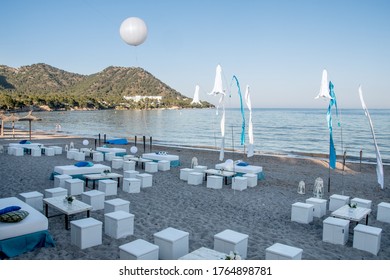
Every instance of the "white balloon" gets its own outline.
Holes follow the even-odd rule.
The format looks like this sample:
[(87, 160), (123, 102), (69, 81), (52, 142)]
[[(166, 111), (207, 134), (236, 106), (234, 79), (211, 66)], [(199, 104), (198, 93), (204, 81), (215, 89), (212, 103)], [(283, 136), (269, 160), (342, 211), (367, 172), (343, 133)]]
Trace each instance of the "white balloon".
[(141, 44), (146, 40), (148, 31), (145, 22), (141, 19), (137, 17), (130, 17), (123, 21), (120, 27), (120, 35), (123, 41), (130, 45), (137, 46)]
[(132, 146), (130, 149), (130, 152), (134, 154), (137, 153), (138, 149), (136, 146)]
[(87, 140), (83, 140), (83, 145), (87, 146), (89, 143), (89, 141)]

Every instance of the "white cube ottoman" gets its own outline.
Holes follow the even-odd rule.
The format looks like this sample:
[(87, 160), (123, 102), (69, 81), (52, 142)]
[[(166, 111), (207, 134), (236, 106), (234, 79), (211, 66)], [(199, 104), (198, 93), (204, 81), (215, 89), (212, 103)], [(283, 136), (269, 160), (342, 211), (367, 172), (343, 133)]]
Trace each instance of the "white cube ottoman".
[(313, 216), (316, 217), (320, 218), (324, 216), (326, 214), (327, 208), (327, 200), (319, 198), (313, 197), (306, 199), (306, 203), (308, 204), (312, 204), (314, 207), (314, 211)]
[(194, 171), (197, 172), (202, 173), (203, 175), (204, 180), (206, 176), (205, 171), (207, 170), (207, 166), (199, 165), (197, 165), (193, 167)]
[(45, 198), (55, 197), (60, 196), (64, 197), (67, 196), (67, 189), (60, 187), (55, 187), (57, 188), (53, 188), (45, 189)]
[(120, 259), (123, 260), (158, 260), (159, 254), (159, 247), (156, 245), (152, 243), (146, 241), (142, 239), (138, 239), (131, 242), (119, 246), (120, 253)]
[(67, 159), (74, 159), (76, 152), (78, 152), (78, 150), (76, 149), (71, 149), (67, 151)]
[(120, 210), (118, 211), (112, 212), (104, 214), (104, 230), (105, 234), (113, 238), (117, 239), (126, 237), (134, 234), (134, 215), (130, 213), (125, 211)]
[(92, 211), (94, 211), (104, 209), (105, 193), (97, 190), (92, 190), (81, 193), (81, 197), (83, 202), (88, 204), (92, 206)]
[(75, 152), (74, 155), (74, 160), (79, 161), (85, 161), (85, 153), (83, 152)]
[(186, 181), (188, 180), (188, 175), (192, 172), (194, 172), (194, 169), (188, 168), (184, 168), (180, 169), (180, 179)]
[(235, 190), (243, 191), (243, 190), (247, 189), (247, 178), (245, 177), (240, 176), (236, 176), (232, 178), (232, 189)]
[(372, 201), (370, 200), (358, 198), (354, 197), (356, 198), (351, 199), (350, 203), (352, 204), (356, 204), (359, 207), (371, 209), (372, 203)]
[(61, 155), (62, 153), (62, 147), (60, 146), (49, 146), (49, 148), (53, 148), (55, 152), (55, 155)]
[(64, 187), (65, 185), (65, 181), (69, 179), (72, 179), (72, 176), (65, 174), (57, 174), (59, 175), (54, 175), (54, 187)]
[(112, 168), (115, 169), (123, 169), (123, 162), (124, 164), (123, 158), (113, 158), (111, 162), (112, 162)]
[(139, 193), (141, 188), (141, 181), (140, 179), (132, 178), (124, 178), (123, 180), (123, 184), (122, 189), (124, 192), (131, 193)]
[(158, 163), (158, 170), (161, 171), (169, 171), (170, 169), (170, 161), (166, 160), (159, 160)]
[(382, 228), (381, 230), (381, 228), (364, 225), (363, 224), (359, 224), (354, 228), (353, 241), (353, 247), (357, 249), (369, 252), (375, 255), (377, 255), (380, 249)]
[(135, 161), (127, 160), (128, 161), (123, 160), (123, 170), (126, 171), (134, 171), (135, 169)]
[(121, 210), (127, 212), (131, 211), (130, 210), (130, 202), (127, 200), (116, 198), (117, 199), (106, 200), (104, 203), (104, 214)]
[(258, 182), (258, 178), (256, 174), (250, 173), (246, 173), (242, 176), (247, 178), (247, 186), (249, 187), (253, 187), (257, 186)]
[(223, 180), (222, 176), (209, 175), (208, 177), (207, 175), (207, 188), (218, 189), (222, 189), (223, 181)]
[(108, 152), (104, 154), (104, 159), (107, 161), (112, 161), (115, 157), (115, 153), (111, 152)]
[(84, 218), (86, 219), (75, 220), (70, 222), (71, 226), (71, 244), (83, 249), (95, 246), (102, 244), (102, 225), (103, 223), (93, 218)]
[(377, 209), (377, 220), (382, 222), (389, 223), (390, 223), (390, 203), (382, 202), (378, 204)]
[(41, 212), (43, 211), (43, 194), (39, 192), (35, 191), (31, 191), (33, 192), (28, 192), (20, 193), (19, 195), (22, 201), (23, 201), (34, 208)]
[(152, 174), (142, 173), (138, 174), (136, 176), (137, 179), (141, 180), (141, 188), (143, 188), (152, 187), (153, 179), (152, 181), (153, 176)]
[(98, 162), (104, 161), (103, 160), (104, 156), (103, 153), (99, 152), (93, 152), (92, 157), (93, 161)]
[(46, 147), (45, 149), (44, 147), (44, 152), (46, 156), (55, 156), (55, 150), (52, 148)]
[(98, 190), (104, 192), (106, 197), (107, 196), (117, 195), (118, 182), (116, 180), (108, 179), (98, 180)]
[(153, 173), (158, 172), (158, 163), (156, 162), (151, 161), (149, 162), (145, 162), (145, 172)]
[(14, 152), (13, 150), (13, 155), (18, 156), (23, 156), (24, 154), (24, 149), (20, 147), (15, 147)]
[(64, 185), (64, 187), (67, 191), (68, 195), (80, 195), (83, 191), (84, 193), (84, 181), (80, 179), (76, 178), (72, 179), (69, 179), (65, 180)]
[(228, 254), (232, 251), (240, 255), (242, 259), (246, 259), (247, 255), (248, 237), (250, 237), (246, 234), (241, 233), (228, 229), (227, 229), (215, 235), (214, 236), (214, 250)]
[(350, 221), (348, 220), (341, 219), (332, 217), (327, 217), (323, 222), (323, 236), (322, 241), (327, 242), (334, 244), (344, 245), (347, 243), (349, 234), (349, 225)]
[(136, 178), (136, 175), (139, 174), (139, 171), (132, 170), (128, 170), (123, 172), (124, 178)]
[(302, 256), (303, 249), (279, 243), (276, 243), (271, 246), (267, 248), (266, 249), (266, 254), (265, 259), (268, 260), (301, 260)]
[(297, 203), (292, 204), (291, 211), (291, 221), (294, 221), (300, 223), (307, 224), (312, 222), (313, 221), (314, 207), (312, 204), (303, 203), (299, 202), (295, 202)]
[(334, 211), (345, 205), (349, 203), (349, 200), (350, 198), (351, 197), (342, 195), (334, 194), (330, 196), (329, 209), (329, 211)]
[(188, 184), (193, 185), (201, 185), (203, 182), (203, 173), (197, 172), (192, 172), (188, 174), (188, 181), (187, 179)]
[(31, 151), (31, 156), (38, 157), (42, 155), (42, 153), (41, 149), (37, 147), (38, 148), (32, 148)]
[(159, 232), (154, 233), (154, 244), (159, 246), (159, 259), (166, 260), (175, 260), (189, 253), (189, 233), (187, 232), (170, 227), (169, 227)]

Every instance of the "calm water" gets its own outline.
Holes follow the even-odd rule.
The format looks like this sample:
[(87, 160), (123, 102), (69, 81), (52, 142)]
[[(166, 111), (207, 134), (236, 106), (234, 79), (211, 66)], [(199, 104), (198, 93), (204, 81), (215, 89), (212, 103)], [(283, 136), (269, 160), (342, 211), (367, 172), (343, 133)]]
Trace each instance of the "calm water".
[[(32, 124), (33, 130), (54, 131), (57, 123), (61, 125), (62, 133), (95, 137), (100, 133), (102, 138), (105, 133), (108, 139), (128, 137), (132, 138), (136, 135), (140, 140), (144, 136), (153, 138), (154, 143), (170, 145), (221, 147), (220, 124), (221, 111), (218, 116), (215, 109), (188, 109), (182, 110), (124, 111), (105, 110), (101, 111), (33, 112), (44, 120)], [(284, 154), (305, 153), (311, 153), (328, 154), (329, 144), (329, 135), (326, 118), (326, 109), (253, 109), (252, 114), (254, 133), (255, 151), (262, 153), (280, 153)], [(335, 111), (333, 114), (333, 134), (337, 155), (342, 155), (345, 150), (348, 158), (359, 158), (361, 149), (363, 153), (363, 158), (375, 161), (375, 150), (368, 120), (361, 109), (345, 110), (340, 111), (339, 119), (342, 125), (338, 127)], [(369, 111), (371, 116), (380, 152), (384, 162), (390, 162), (390, 110), (373, 110)], [(238, 151), (244, 151), (244, 146), (240, 144), (242, 117), (239, 109), (226, 109), (226, 130), (225, 145)], [(245, 113), (246, 125), (246, 143), (249, 139), (247, 134), (249, 113), (246, 109)], [(28, 122), (18, 122), (16, 127), (28, 129)]]

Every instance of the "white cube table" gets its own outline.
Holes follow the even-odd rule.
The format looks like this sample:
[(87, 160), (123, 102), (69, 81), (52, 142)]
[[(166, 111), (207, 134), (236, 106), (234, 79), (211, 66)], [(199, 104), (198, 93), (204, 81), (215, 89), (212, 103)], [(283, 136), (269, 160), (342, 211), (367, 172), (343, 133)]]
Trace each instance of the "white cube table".
[(75, 245), (81, 249), (83, 249), (95, 246), (102, 244), (102, 227), (103, 223), (93, 218), (84, 218), (86, 219), (75, 220), (70, 222), (71, 226), (71, 245)]
[(123, 160), (123, 168), (124, 172), (127, 171), (134, 171), (135, 169), (135, 161), (129, 160)]
[(294, 221), (300, 223), (307, 224), (312, 222), (313, 220), (314, 209), (314, 205), (306, 203), (299, 202), (295, 202), (297, 203), (292, 204), (291, 211), (291, 221)]
[(329, 211), (334, 211), (345, 205), (349, 203), (350, 198), (351, 197), (342, 195), (334, 194), (330, 196), (329, 209)]
[(126, 237), (134, 234), (134, 215), (128, 212), (121, 210), (117, 211), (104, 214), (104, 228), (105, 234), (113, 238), (117, 239)]
[(356, 204), (356, 206), (366, 208), (371, 209), (372, 203), (372, 201), (371, 200), (363, 199), (355, 197), (356, 198), (351, 199), (351, 204)]
[(265, 259), (268, 260), (301, 260), (302, 256), (303, 249), (279, 243), (276, 243), (271, 246), (267, 248), (266, 249), (266, 255)]
[(235, 190), (243, 191), (243, 190), (247, 189), (247, 177), (240, 176), (236, 176), (232, 178), (232, 189)]
[(390, 223), (390, 203), (384, 202), (382, 202), (378, 204), (377, 209), (377, 220), (382, 222), (389, 223)]
[(307, 204), (312, 204), (314, 207), (314, 211), (313, 216), (319, 218), (324, 217), (322, 216), (326, 215), (327, 207), (327, 201), (328, 200), (319, 198), (312, 197), (305, 200)]
[(122, 210), (126, 212), (129, 212), (130, 210), (130, 202), (127, 200), (122, 199), (118, 198), (114, 198), (116, 199), (106, 200), (104, 203), (104, 213), (108, 213), (117, 211)]
[(203, 178), (204, 174), (199, 172), (192, 172), (188, 174), (188, 179), (187, 181), (189, 185), (201, 185), (203, 182)]
[(57, 174), (59, 175), (54, 175), (54, 187), (62, 187), (62, 189), (65, 185), (65, 180), (72, 179), (72, 176), (65, 174)]
[(207, 178), (207, 188), (216, 189), (222, 189), (223, 182), (223, 178), (222, 176), (210, 175)]
[(136, 177), (137, 179), (141, 180), (141, 188), (143, 188), (152, 187), (153, 181), (153, 175), (151, 174), (143, 173), (139, 173), (141, 174), (137, 174)]
[(69, 179), (65, 180), (64, 185), (64, 187), (67, 191), (68, 195), (80, 195), (84, 190), (84, 181), (80, 179), (76, 178), (72, 179)]
[(166, 160), (159, 160), (158, 163), (158, 170), (161, 171), (169, 171), (170, 169), (170, 161)]
[(92, 211), (94, 211), (104, 209), (105, 193), (97, 190), (89, 190), (91, 191), (84, 192), (81, 194), (82, 200), (83, 202), (88, 204), (92, 206)]
[(67, 194), (67, 189), (59, 187), (55, 187), (57, 188), (53, 188), (45, 189), (45, 198), (55, 197), (57, 196), (61, 196), (65, 197)]
[(246, 173), (242, 176), (247, 178), (247, 186), (249, 187), (253, 187), (257, 186), (258, 182), (258, 178), (256, 174), (250, 173)]
[(344, 245), (347, 243), (349, 234), (349, 225), (350, 221), (348, 220), (341, 219), (332, 217), (327, 217), (323, 222), (323, 236), (322, 241), (327, 242), (334, 244)]
[(122, 189), (124, 192), (131, 193), (140, 193), (141, 185), (141, 181), (140, 179), (132, 178), (124, 178), (123, 180), (123, 184)]
[(155, 173), (158, 172), (158, 163), (156, 162), (151, 161), (149, 162), (145, 162), (145, 172), (151, 173)]
[(353, 241), (353, 247), (357, 249), (369, 252), (375, 255), (377, 255), (380, 249), (382, 228), (381, 230), (381, 228), (364, 225), (363, 224), (359, 224), (354, 228)]
[(154, 233), (154, 244), (159, 246), (159, 259), (166, 260), (175, 260), (189, 253), (189, 233), (181, 230), (169, 227), (159, 232)]
[(43, 194), (39, 192), (35, 191), (31, 191), (33, 192), (28, 192), (20, 193), (19, 195), (22, 201), (23, 201), (34, 208), (41, 212), (43, 211)]
[(104, 192), (105, 194), (105, 196), (110, 196), (117, 195), (118, 182), (116, 180), (108, 179), (98, 180), (98, 190)]
[(123, 260), (158, 260), (159, 254), (159, 246), (141, 239), (138, 239), (131, 242), (119, 246), (120, 253), (120, 259)]
[(246, 259), (247, 255), (248, 237), (250, 237), (246, 234), (241, 233), (228, 229), (214, 235), (214, 250), (228, 254), (232, 251), (238, 253), (242, 259)]
[(192, 172), (194, 172), (194, 169), (188, 168), (184, 168), (180, 169), (180, 179), (186, 181), (188, 180), (188, 175)]

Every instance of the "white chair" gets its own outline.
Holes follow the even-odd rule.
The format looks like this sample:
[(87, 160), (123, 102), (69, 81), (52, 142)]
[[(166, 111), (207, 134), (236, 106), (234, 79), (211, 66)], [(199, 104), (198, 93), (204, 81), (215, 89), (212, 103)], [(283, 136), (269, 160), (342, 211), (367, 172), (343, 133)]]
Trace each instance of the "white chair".
[(71, 226), (71, 244), (83, 249), (95, 246), (102, 244), (102, 227), (103, 223), (93, 218), (86, 218), (84, 219), (75, 220), (70, 222)]
[(154, 233), (154, 244), (159, 246), (159, 259), (164, 260), (175, 260), (189, 253), (189, 233), (175, 228), (169, 227), (159, 232)]
[(159, 254), (159, 246), (149, 242), (142, 239), (138, 239), (131, 242), (119, 246), (120, 254), (120, 259), (123, 260), (158, 260)]

